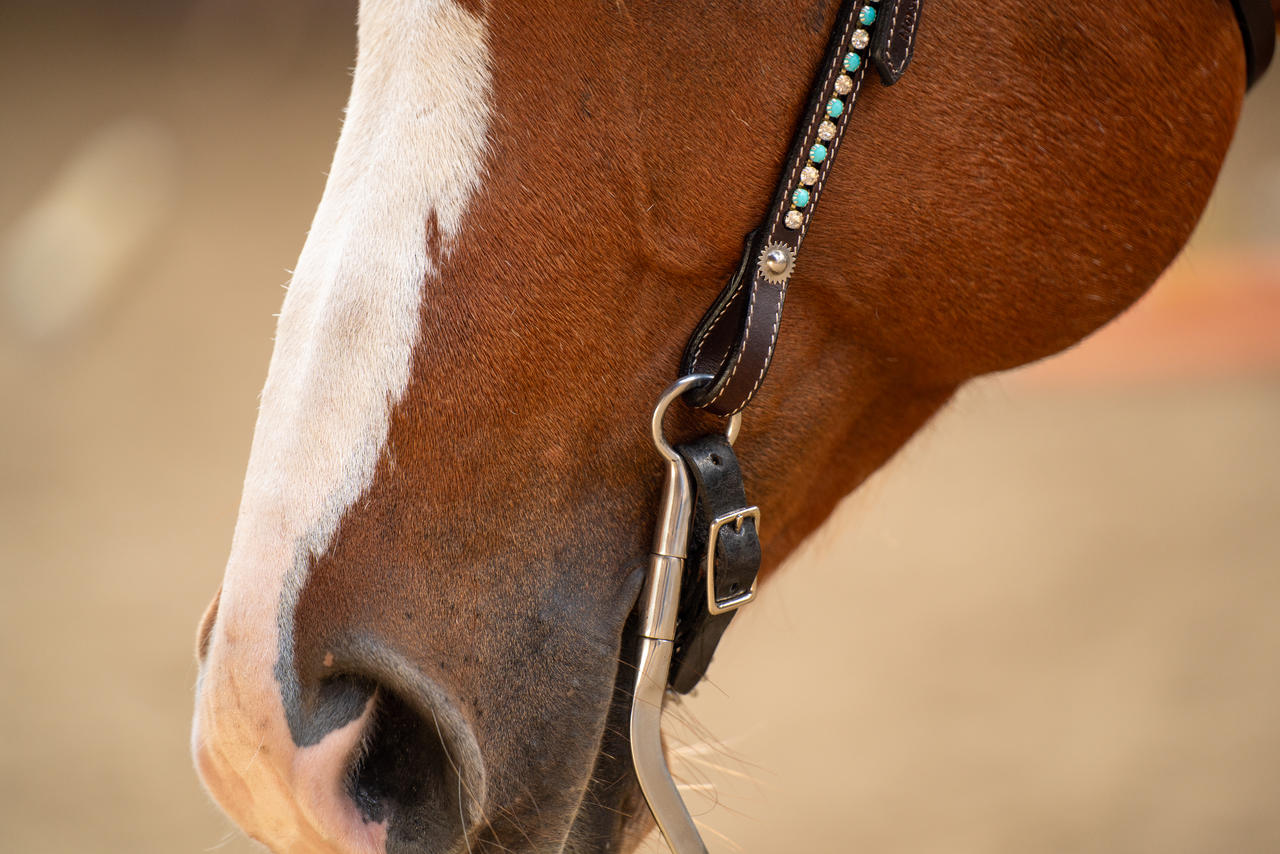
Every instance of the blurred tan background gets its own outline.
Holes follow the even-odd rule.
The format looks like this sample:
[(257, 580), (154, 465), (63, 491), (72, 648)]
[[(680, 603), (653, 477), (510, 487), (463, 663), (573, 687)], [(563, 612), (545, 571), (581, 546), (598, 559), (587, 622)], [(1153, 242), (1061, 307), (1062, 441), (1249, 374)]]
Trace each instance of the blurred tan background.
[[(674, 739), (714, 745), (682, 751), (681, 772), (715, 851), (1036, 852), (1280, 852), (1280, 70), (1252, 96), (1218, 193), (1193, 245), (1158, 289), (1131, 314), (1064, 358), (976, 384), (855, 497), (736, 625), (707, 686), (681, 711)], [(186, 756), (195, 622), (222, 575), (278, 304), (322, 188), (354, 60), (353, 0), (186, 0), (161, 4), (2, 0), (0, 13), (0, 633), (0, 852), (253, 851), (203, 796)]]

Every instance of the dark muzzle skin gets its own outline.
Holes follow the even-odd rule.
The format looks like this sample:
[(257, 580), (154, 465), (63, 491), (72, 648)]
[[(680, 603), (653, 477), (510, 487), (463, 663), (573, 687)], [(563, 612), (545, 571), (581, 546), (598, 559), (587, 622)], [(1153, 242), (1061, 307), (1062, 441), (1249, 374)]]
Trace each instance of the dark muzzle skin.
[[(285, 703), (290, 730), (298, 746), (317, 741), (360, 714), (371, 697), (375, 698), (361, 752), (345, 771), (348, 790), (366, 821), (387, 823), (387, 852), (414, 854), (452, 850), (461, 841), (511, 850), (558, 851), (572, 832), (602, 838), (590, 813), (619, 818), (594, 773), (614, 707), (626, 624), (641, 582), (635, 540), (611, 514), (581, 513), (565, 530), (534, 538), (514, 522), (509, 530), (519, 542), (470, 542), (438, 512), (411, 514), (421, 527), (391, 509), (407, 507), (390, 478), (379, 483), (341, 527), (329, 552), (312, 566), (293, 615), (293, 657), (277, 662)], [(617, 768), (613, 801), (625, 801), (626, 773)], [(600, 540), (574, 546), (574, 530), (595, 531)], [(401, 450), (398, 459), (406, 468), (411, 455)]]
[[(361, 747), (344, 768), (344, 788), (366, 822), (387, 824), (386, 851), (410, 854), (455, 850), (462, 840), (519, 850), (530, 839), (541, 840), (533, 850), (559, 850), (571, 826), (581, 822), (586, 788), (596, 784), (584, 776), (596, 760), (613, 695), (606, 690), (603, 703), (588, 686), (611, 685), (618, 671), (619, 647), (605, 642), (587, 645), (563, 627), (538, 626), (537, 659), (509, 649), (509, 664), (492, 667), (483, 654), (433, 655), (453, 671), (448, 692), (403, 656), (371, 640), (330, 644), (329, 675), (308, 676), (301, 719), (312, 728), (308, 736), (320, 739), (319, 721), (339, 722), (356, 703), (371, 703)], [(484, 680), (466, 680), (465, 671), (472, 662), (492, 675)], [(526, 673), (545, 668), (542, 679), (530, 685)]]

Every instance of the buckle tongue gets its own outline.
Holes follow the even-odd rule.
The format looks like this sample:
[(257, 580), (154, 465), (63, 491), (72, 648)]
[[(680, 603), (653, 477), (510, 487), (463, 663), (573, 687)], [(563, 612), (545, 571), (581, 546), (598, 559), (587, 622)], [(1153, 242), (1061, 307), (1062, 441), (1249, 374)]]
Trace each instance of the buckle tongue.
[(756, 592), (756, 582), (754, 578), (749, 590), (722, 599), (717, 596), (716, 585), (716, 548), (721, 529), (732, 522), (735, 531), (741, 531), (744, 520), (753, 519), (758, 532), (760, 521), (760, 511), (758, 506), (750, 506), (731, 511), (715, 518), (710, 526), (706, 550), (707, 604), (709, 613), (717, 615), (731, 612), (754, 600)]

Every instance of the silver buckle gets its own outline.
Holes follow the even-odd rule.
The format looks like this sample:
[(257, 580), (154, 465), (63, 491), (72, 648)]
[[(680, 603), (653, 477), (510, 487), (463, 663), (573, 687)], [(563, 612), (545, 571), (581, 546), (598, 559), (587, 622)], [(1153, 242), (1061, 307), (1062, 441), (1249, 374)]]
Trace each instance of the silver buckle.
[(736, 531), (740, 531), (745, 520), (749, 518), (754, 520), (758, 532), (760, 521), (760, 511), (758, 506), (751, 506), (720, 515), (711, 523), (707, 546), (706, 572), (707, 578), (707, 599), (709, 612), (714, 615), (731, 612), (750, 602), (755, 598), (756, 584), (754, 580), (749, 590), (723, 600), (717, 598), (715, 579), (715, 561), (716, 547), (720, 531), (725, 525), (733, 523)]

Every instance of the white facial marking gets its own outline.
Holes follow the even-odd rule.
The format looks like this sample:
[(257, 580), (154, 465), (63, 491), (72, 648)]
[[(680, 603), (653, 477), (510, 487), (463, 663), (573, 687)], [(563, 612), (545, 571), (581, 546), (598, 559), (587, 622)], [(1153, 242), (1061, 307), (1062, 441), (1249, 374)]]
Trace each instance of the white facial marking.
[(408, 387), (424, 286), (443, 259), (429, 257), (425, 227), (434, 218), (442, 247), (458, 234), (469, 200), (481, 179), (492, 83), (483, 22), (449, 0), (362, 0), (359, 15), (359, 54), (348, 111), (327, 185), (283, 306), (255, 433), (216, 624), (198, 689), (193, 745), (199, 769), (212, 794), (246, 830), (278, 851), (380, 851), (386, 828), (364, 824), (341, 789), (344, 765), (355, 748), (364, 718), (327, 735), (318, 743), (298, 750), (291, 739), (274, 670), (280, 652), (292, 653), (292, 612), (311, 560), (326, 552), (341, 516), (370, 486), (388, 434), (391, 411)]

